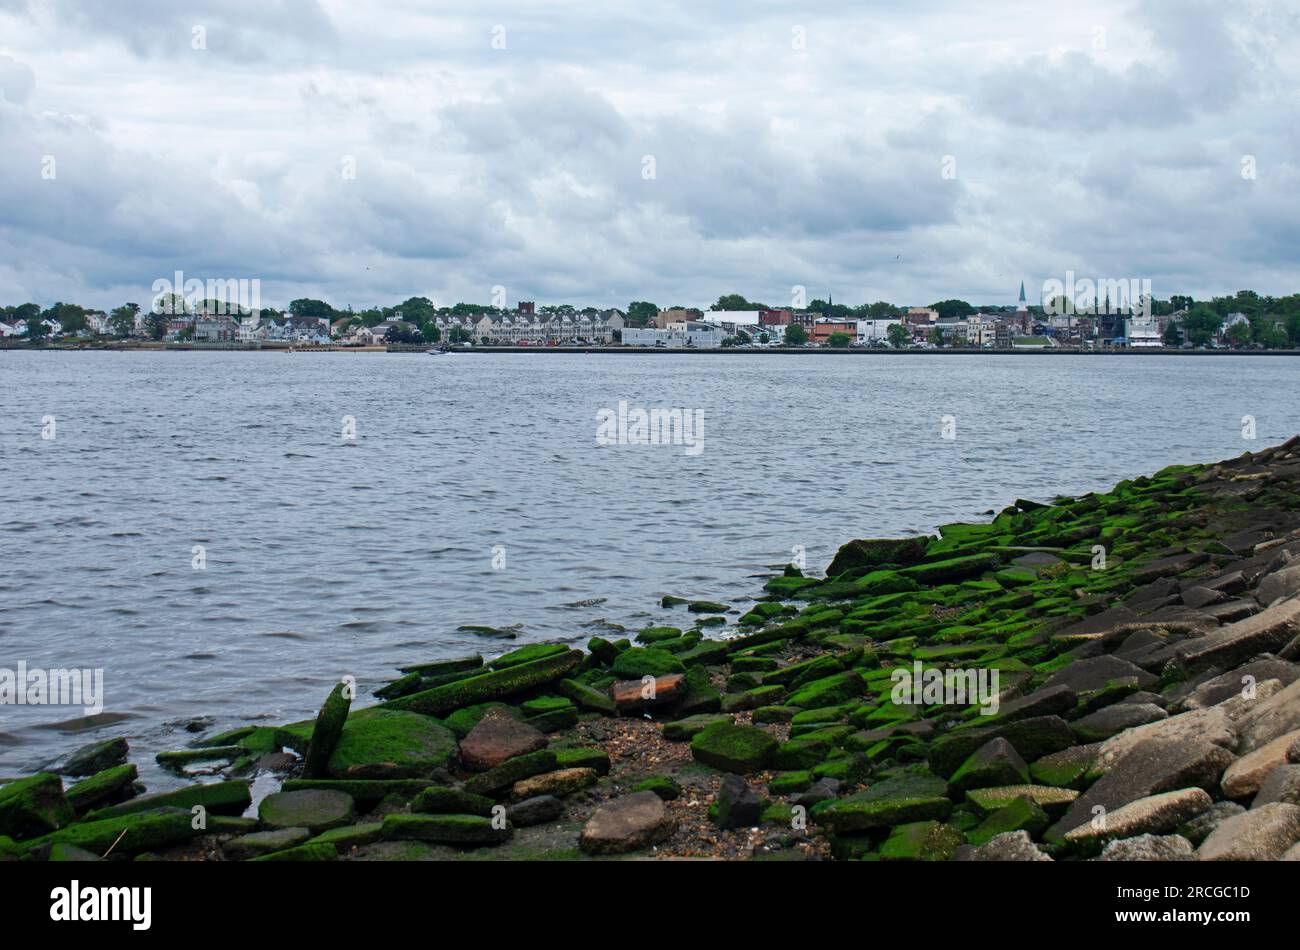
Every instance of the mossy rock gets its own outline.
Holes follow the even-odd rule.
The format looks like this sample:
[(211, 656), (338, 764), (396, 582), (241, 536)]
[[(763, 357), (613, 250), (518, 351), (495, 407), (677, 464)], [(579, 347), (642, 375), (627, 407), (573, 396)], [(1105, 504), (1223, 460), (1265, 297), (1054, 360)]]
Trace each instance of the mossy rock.
[(1046, 811), (1029, 796), (1019, 796), (987, 816), (980, 825), (968, 833), (968, 840), (972, 845), (981, 846), (1000, 834), (1021, 830), (1027, 831), (1032, 838), (1037, 838), (1044, 832), (1050, 823), (1050, 819)]
[(706, 728), (720, 724), (729, 724), (734, 722), (734, 717), (727, 714), (715, 714), (705, 713), (690, 716), (671, 722), (665, 723), (662, 728), (663, 737), (670, 741), (688, 741), (692, 739)]
[(457, 739), (452, 731), (431, 718), (414, 713), (379, 707), (373, 707), (350, 715), (328, 762), (328, 773), (335, 778), (413, 778), (430, 775), (435, 769), (448, 766), (457, 753)]
[(774, 776), (768, 784), (768, 792), (773, 795), (787, 795), (803, 791), (811, 787), (814, 782), (814, 774), (808, 770), (794, 771), (782, 772)]
[(463, 790), (440, 786), (431, 786), (417, 795), (411, 804), (411, 812), (416, 813), (449, 814), (467, 814), (489, 817), (494, 803), (491, 798), (471, 793)]
[(500, 710), (516, 718), (522, 718), (520, 711), (515, 707), (499, 702), (490, 702), (468, 706), (451, 713), (443, 720), (443, 724), (453, 732), (458, 739), (464, 739), (485, 716), (493, 710)]
[[(548, 684), (568, 676), (583, 662), (584, 654), (580, 651), (566, 649), (561, 653), (550, 653), (537, 659), (501, 666), (502, 660), (522, 654), (529, 647), (495, 661), (492, 671), (473, 676), (384, 703), (381, 708), (419, 713), (429, 716), (445, 715), (466, 706), (497, 700)], [(547, 648), (553, 645), (536, 645)]]
[(307, 778), (322, 778), (326, 776), (331, 758), (347, 723), (351, 702), (351, 687), (344, 683), (339, 683), (331, 691), (319, 712), (305, 757), (303, 775)]
[(1070, 806), (1079, 795), (1078, 791), (1048, 786), (1022, 785), (1017, 785), (989, 788), (972, 789), (966, 792), (967, 801), (978, 811), (984, 814), (990, 814), (1004, 807), (1019, 798), (1028, 798), (1041, 808), (1049, 812), (1061, 812)]
[(310, 842), (299, 846), (249, 859), (254, 862), (313, 862), (334, 861), (338, 859), (338, 852), (334, 844), (322, 842)]
[(718, 769), (739, 774), (745, 774), (760, 770), (767, 765), (779, 744), (775, 738), (757, 727), (724, 723), (708, 726), (691, 740), (691, 751), (695, 760)]
[(803, 686), (786, 698), (785, 704), (803, 709), (809, 709), (840, 705), (864, 692), (865, 686), (861, 676), (855, 671), (850, 670), (812, 681)]
[(796, 707), (780, 705), (759, 706), (754, 709), (751, 716), (752, 720), (755, 724), (776, 723), (790, 723), (799, 712)]
[(112, 849), (114, 854), (124, 855), (163, 849), (205, 833), (202, 829), (193, 828), (193, 815), (188, 809), (172, 808), (162, 808), (141, 813), (75, 823), (50, 834), (26, 843), (27, 848), (34, 851), (59, 843), (65, 843), (103, 856)]
[(608, 693), (571, 679), (562, 679), (556, 685), (557, 691), (581, 708), (607, 716), (615, 716), (618, 711), (614, 702)]
[(684, 662), (671, 653), (651, 647), (641, 648), (634, 647), (620, 653), (611, 665), (612, 673), (621, 678), (631, 680), (648, 676), (657, 677), (677, 673), (685, 673)]
[(200, 805), (210, 814), (241, 815), (251, 803), (251, 795), (249, 783), (243, 780), (231, 780), (211, 783), (190, 785), (183, 788), (141, 796), (122, 803), (93, 811), (86, 818), (91, 821), (110, 819), (161, 808), (178, 808), (188, 810)]
[(263, 824), (273, 829), (307, 828), (316, 833), (352, 823), (355, 814), (353, 799), (343, 792), (322, 790), (299, 790), (272, 794), (263, 799), (258, 805), (258, 817)]
[(664, 801), (672, 801), (681, 796), (681, 787), (673, 778), (666, 776), (655, 776), (645, 779), (632, 788), (633, 792), (651, 791)]
[(635, 640), (640, 643), (653, 644), (662, 641), (675, 639), (681, 637), (683, 631), (679, 628), (668, 626), (652, 626), (643, 629), (636, 635)]
[(540, 750), (511, 758), (493, 768), (474, 776), (465, 783), (464, 790), (476, 795), (494, 796), (512, 786), (517, 782), (535, 775), (556, 770), (557, 754), (549, 749)]
[(343, 826), (326, 831), (307, 842), (309, 844), (329, 844), (340, 850), (346, 850), (375, 842), (382, 839), (382, 822), (376, 821)]
[(459, 814), (438, 815), (412, 814), (392, 814), (385, 817), (383, 824), (384, 838), (392, 840), (412, 840), (462, 846), (494, 845), (507, 841), (513, 832), (508, 822), (502, 827), (494, 826), (494, 819), (475, 815)]
[(603, 748), (595, 746), (591, 747), (555, 748), (556, 764), (557, 769), (584, 768), (589, 768), (593, 770), (599, 775), (605, 775), (609, 773), (611, 765), (609, 757)]
[(899, 572), (904, 576), (926, 586), (952, 583), (978, 576), (995, 569), (1001, 564), (1001, 560), (996, 554), (972, 554), (939, 561), (911, 566)]
[(128, 763), (107, 769), (77, 783), (66, 790), (65, 797), (78, 813), (83, 813), (112, 799), (123, 797), (130, 791), (138, 776), (137, 766)]
[(763, 684), (782, 684), (795, 688), (842, 671), (845, 665), (835, 656), (828, 653), (808, 660), (792, 664), (781, 669), (766, 674), (763, 678)]
[(346, 793), (361, 805), (372, 805), (385, 800), (396, 801), (409, 801), (434, 784), (428, 779), (400, 779), (390, 780), (368, 779), (288, 779), (283, 784), (282, 791), (312, 790), (330, 790)]
[(950, 860), (958, 848), (965, 843), (965, 836), (955, 827), (932, 820), (901, 825), (894, 828), (890, 836), (881, 846), (879, 854), (881, 860), (936, 861)]
[(19, 779), (0, 785), (0, 834), (17, 839), (33, 837), (57, 830), (75, 819), (75, 811), (64, 795), (61, 778), (51, 773), (39, 773), (30, 777)]

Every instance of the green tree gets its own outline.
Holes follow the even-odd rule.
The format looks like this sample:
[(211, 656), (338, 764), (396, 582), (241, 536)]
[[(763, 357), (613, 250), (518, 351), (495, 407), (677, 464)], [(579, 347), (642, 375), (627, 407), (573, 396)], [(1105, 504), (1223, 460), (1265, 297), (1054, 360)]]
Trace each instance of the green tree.
[(435, 309), (432, 301), (425, 297), (411, 297), (399, 305), (398, 309), (402, 312), (402, 320), (418, 325), (426, 323), (435, 316)]
[(44, 321), (41, 315), (39, 314), (28, 318), (26, 323), (27, 329), (27, 338), (30, 342), (37, 343), (44, 342), (48, 337), (50, 332), (50, 328)]
[(441, 331), (434, 323), (428, 322), (421, 328), (424, 340), (430, 343), (438, 343), (441, 339)]
[(941, 329), (936, 326), (929, 331), (928, 338), (930, 343), (937, 347), (941, 347), (945, 345), (945, 338)]
[(332, 321), (335, 315), (333, 308), (324, 301), (311, 298), (302, 298), (291, 301), (289, 308), (290, 316), (296, 318), (326, 318)]
[(807, 343), (808, 339), (808, 334), (805, 328), (798, 324), (792, 324), (786, 327), (784, 335), (784, 344), (788, 346), (801, 346)]
[(1165, 346), (1177, 348), (1182, 346), (1183, 342), (1183, 334), (1180, 328), (1176, 322), (1170, 320), (1163, 334), (1163, 341)]
[(741, 294), (728, 294), (720, 296), (717, 302), (709, 308), (713, 311), (747, 311), (769, 309), (763, 304), (749, 301)]
[(895, 348), (901, 348), (909, 342), (910, 338), (910, 332), (901, 324), (890, 324), (887, 330), (887, 337), (889, 344)]
[(155, 308), (145, 317), (144, 326), (149, 337), (155, 341), (160, 340), (165, 336), (168, 324), (168, 314)]
[(1200, 305), (1188, 312), (1183, 319), (1183, 328), (1188, 341), (1196, 346), (1201, 347), (1208, 345), (1220, 330), (1223, 324), (1223, 317), (1207, 306)]
[(635, 327), (645, 327), (657, 316), (659, 309), (656, 304), (646, 301), (633, 301), (628, 305), (627, 320), (628, 325)]
[(135, 303), (127, 303), (112, 310), (108, 322), (109, 327), (115, 336), (122, 338), (129, 337), (135, 330), (135, 320), (141, 308)]
[(940, 320), (965, 317), (975, 313), (976, 309), (966, 301), (958, 299), (949, 299), (933, 303), (929, 309), (938, 311)]
[(1252, 335), (1249, 323), (1245, 322), (1238, 322), (1229, 327), (1224, 335), (1226, 342), (1235, 348), (1239, 348), (1245, 346), (1251, 342)]
[(848, 333), (842, 332), (832, 332), (828, 338), (828, 346), (835, 348), (848, 348), (852, 339)]

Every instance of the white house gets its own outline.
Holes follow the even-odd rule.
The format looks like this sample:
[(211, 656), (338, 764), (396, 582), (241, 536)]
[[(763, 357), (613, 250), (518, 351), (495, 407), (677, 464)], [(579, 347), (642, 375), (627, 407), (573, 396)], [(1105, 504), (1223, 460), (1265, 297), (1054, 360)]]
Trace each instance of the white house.
[(627, 346), (641, 346), (675, 348), (717, 348), (728, 334), (719, 326), (704, 322), (690, 321), (670, 324), (667, 329), (639, 328), (625, 328), (622, 332), (622, 343)]
[(893, 318), (861, 319), (857, 321), (857, 339), (860, 343), (871, 344), (880, 341), (888, 342), (888, 330), (890, 326), (902, 326), (902, 319), (898, 317)]

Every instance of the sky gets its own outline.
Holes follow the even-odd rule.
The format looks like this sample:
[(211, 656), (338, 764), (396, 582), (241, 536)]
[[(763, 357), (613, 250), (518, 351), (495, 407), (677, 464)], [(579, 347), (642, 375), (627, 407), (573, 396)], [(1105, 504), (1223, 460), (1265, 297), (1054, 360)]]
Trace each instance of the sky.
[(64, 300), (102, 308), (151, 300), (158, 279), (257, 280), (265, 306), (308, 295), (359, 309), (425, 295), (437, 303), (508, 301), (624, 307), (632, 300), (701, 307), (730, 292), (777, 307), (812, 298), (921, 305), (956, 296), (978, 304), (1013, 304), (1023, 279), (1032, 303), (1048, 279), (1150, 279), (1153, 295), (1300, 292), (1300, 5), (1291, 0), (1084, 2), (970, 4), (969, 0), (853, 2), (738, 0), (445, 3), (426, 0), (0, 0), (0, 304)]

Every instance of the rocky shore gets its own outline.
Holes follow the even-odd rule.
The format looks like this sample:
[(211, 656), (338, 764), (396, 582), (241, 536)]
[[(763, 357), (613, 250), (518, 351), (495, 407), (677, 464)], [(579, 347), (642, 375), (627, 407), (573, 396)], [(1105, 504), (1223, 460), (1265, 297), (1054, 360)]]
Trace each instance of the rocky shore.
[(141, 788), (125, 738), (108, 739), (82, 749), (58, 770), (0, 783), (0, 860), (261, 860), (580, 859), (606, 856), (874, 860), (1300, 860), (1300, 439), (1213, 465), (1175, 466), (1098, 493), (1040, 503), (1019, 500), (985, 524), (947, 524), (934, 536), (846, 543), (821, 579), (789, 567), (743, 607), (664, 597), (664, 622), (618, 640), (592, 638), (583, 652), (564, 644), (535, 644), (489, 659), (477, 656), (407, 668), (362, 709), (347, 682), (333, 689), (314, 721), (235, 729), (157, 758), (175, 771), (206, 770), (212, 779), (161, 793)]

